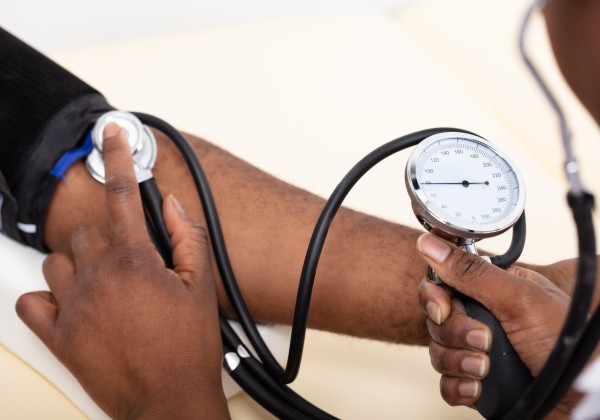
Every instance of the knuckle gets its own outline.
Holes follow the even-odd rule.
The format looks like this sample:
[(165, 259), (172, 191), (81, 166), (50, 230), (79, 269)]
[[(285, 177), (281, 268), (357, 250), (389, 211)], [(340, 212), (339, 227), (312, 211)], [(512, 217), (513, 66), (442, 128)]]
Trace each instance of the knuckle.
[(446, 331), (447, 329), (447, 321), (440, 325), (439, 325), (432, 321), (428, 319), (427, 324), (428, 332), (432, 339), (437, 343), (445, 346), (449, 344), (447, 338), (450, 334)]
[(75, 229), (71, 235), (71, 242), (73, 249), (88, 241), (90, 236), (91, 228), (89, 225), (78, 225)]
[(88, 234), (91, 228), (91, 226), (84, 224), (77, 226), (74, 230), (72, 234), (72, 237), (84, 236)]
[(114, 261), (115, 269), (124, 272), (135, 272), (141, 269), (149, 266), (149, 259), (155, 255), (155, 251), (145, 242), (131, 242), (123, 246), (116, 246), (114, 250)]
[(450, 378), (443, 375), (440, 380), (440, 393), (445, 402), (450, 405), (455, 406), (459, 404), (456, 400), (456, 386), (454, 378)]
[(445, 374), (451, 373), (456, 371), (456, 367), (457, 351), (446, 348), (438, 353), (438, 372)]
[(438, 342), (445, 345), (449, 345), (453, 343), (455, 335), (454, 327), (454, 323), (446, 321), (443, 325), (438, 328), (436, 332)]
[(419, 284), (418, 295), (418, 300), (422, 308), (426, 311), (426, 306), (427, 302), (431, 299), (433, 294), (432, 291), (432, 284), (428, 281), (427, 277), (424, 277)]
[(198, 236), (207, 244), (208, 244), (209, 239), (209, 235), (207, 229), (202, 225), (194, 221), (193, 224), (195, 227)]
[(433, 324), (430, 329), (430, 333), (439, 344), (450, 346), (454, 346), (456, 339), (458, 335), (457, 320), (459, 317), (452, 313), (444, 323), (440, 325)]
[(486, 265), (485, 261), (477, 255), (461, 251), (455, 258), (450, 261), (449, 269), (451, 274), (457, 277), (480, 275), (484, 272)]
[(205, 227), (193, 220), (189, 220), (188, 225), (191, 239), (195, 241), (199, 245), (207, 246), (209, 241), (208, 233)]
[(451, 314), (454, 316), (465, 316), (466, 314), (466, 309), (464, 303), (459, 298), (453, 297), (451, 300)]
[(142, 265), (138, 253), (127, 250), (121, 253), (116, 257), (115, 262), (115, 269), (121, 272), (134, 272), (138, 267)]
[(67, 265), (68, 257), (64, 254), (58, 252), (54, 252), (46, 257), (43, 263), (42, 269), (44, 274), (46, 275), (50, 273), (54, 273), (64, 271)]
[(195, 222), (189, 222), (185, 240), (188, 244), (185, 248), (184, 258), (198, 260), (204, 265), (208, 261), (208, 255), (207, 251), (209, 246), (209, 237), (205, 228), (201, 225)]
[(31, 307), (30, 302), (31, 304), (31, 297), (29, 294), (25, 294), (20, 296), (17, 300), (15, 304), (15, 309), (18, 315), (22, 317), (28, 315), (30, 307)]
[(56, 265), (58, 260), (61, 258), (60, 254), (55, 252), (50, 254), (44, 259), (43, 266), (44, 270), (53, 270)]
[(114, 174), (107, 179), (105, 185), (106, 190), (108, 194), (113, 195), (117, 197), (124, 196), (128, 196), (135, 192), (137, 188), (137, 184), (128, 176), (124, 174)]
[(429, 348), (430, 362), (435, 371), (439, 373), (444, 374), (448, 372), (448, 361), (450, 356), (449, 353), (449, 349), (435, 342), (430, 344)]

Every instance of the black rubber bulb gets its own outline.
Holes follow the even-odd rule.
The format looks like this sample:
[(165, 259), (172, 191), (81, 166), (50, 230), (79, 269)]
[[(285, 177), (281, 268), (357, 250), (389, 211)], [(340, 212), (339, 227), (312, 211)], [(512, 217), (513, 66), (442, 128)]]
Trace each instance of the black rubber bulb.
[(475, 406), (479, 413), (487, 419), (501, 419), (506, 415), (524, 393), (533, 380), (530, 371), (521, 360), (508, 338), (499, 321), (482, 304), (467, 296), (462, 296), (461, 300), (465, 306), (467, 315), (487, 325), (492, 330), (492, 342), (489, 354), (490, 362), (489, 372), (482, 383), (482, 392)]

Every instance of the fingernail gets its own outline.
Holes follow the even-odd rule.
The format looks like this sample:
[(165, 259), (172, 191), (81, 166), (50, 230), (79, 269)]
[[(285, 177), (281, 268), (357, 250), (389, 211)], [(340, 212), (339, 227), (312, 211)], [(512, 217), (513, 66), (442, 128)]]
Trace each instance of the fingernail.
[(429, 316), (436, 324), (440, 325), (441, 323), (441, 308), (437, 304), (432, 301), (428, 301), (426, 305), (427, 312)]
[(185, 215), (186, 214), (185, 211), (178, 200), (176, 199), (174, 195), (170, 194), (169, 193), (168, 199), (170, 200), (177, 210), (181, 215)]
[(417, 246), (420, 252), (431, 259), (441, 264), (444, 261), (451, 251), (450, 246), (445, 242), (438, 238), (432, 234), (424, 234), (419, 237), (417, 241)]
[(466, 340), (469, 346), (487, 352), (489, 349), (490, 344), (489, 333), (484, 330), (472, 330), (467, 333)]
[(103, 134), (104, 139), (115, 137), (119, 134), (120, 130), (120, 128), (118, 124), (114, 123), (109, 123), (104, 127)]
[(484, 359), (479, 357), (469, 356), (462, 359), (461, 366), (464, 371), (479, 378), (482, 378), (485, 372), (486, 367), (486, 363)]
[(479, 382), (477, 381), (470, 381), (466, 382), (463, 382), (459, 384), (458, 389), (459, 394), (465, 397), (477, 397), (479, 390)]

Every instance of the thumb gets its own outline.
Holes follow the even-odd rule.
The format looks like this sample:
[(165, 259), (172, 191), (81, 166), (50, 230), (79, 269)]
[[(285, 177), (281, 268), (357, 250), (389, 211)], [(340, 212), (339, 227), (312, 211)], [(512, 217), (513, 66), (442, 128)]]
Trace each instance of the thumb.
[(189, 217), (175, 197), (170, 194), (164, 202), (163, 211), (167, 228), (171, 237), (173, 252), (174, 271), (181, 277), (183, 281), (191, 285), (195, 285), (205, 281), (210, 268), (208, 252), (208, 236), (205, 229)]
[(53, 296), (50, 292), (42, 291), (32, 292), (20, 296), (16, 303), (15, 307), (17, 314), (26, 325), (49, 347), (51, 347), (50, 341), (54, 338), (53, 331), (54, 324), (58, 311), (57, 306)]
[(462, 293), (475, 299), (485, 306), (493, 313), (497, 315), (507, 309), (507, 303), (515, 301), (515, 292), (522, 283), (522, 279), (503, 270), (487, 262), (479, 256), (465, 252), (456, 246), (445, 241), (430, 233), (426, 233), (419, 237), (417, 244), (417, 250), (426, 262), (433, 268), (444, 283)]

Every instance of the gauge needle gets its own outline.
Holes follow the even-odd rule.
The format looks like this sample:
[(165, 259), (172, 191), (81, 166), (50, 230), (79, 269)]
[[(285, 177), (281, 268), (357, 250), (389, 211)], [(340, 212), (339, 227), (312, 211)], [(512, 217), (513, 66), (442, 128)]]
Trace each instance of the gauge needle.
[(470, 182), (466, 180), (465, 180), (461, 182), (426, 182), (427, 185), (461, 185), (465, 187), (469, 187), (467, 186), (472, 185), (480, 184), (489, 185), (489, 181), (481, 182)]

